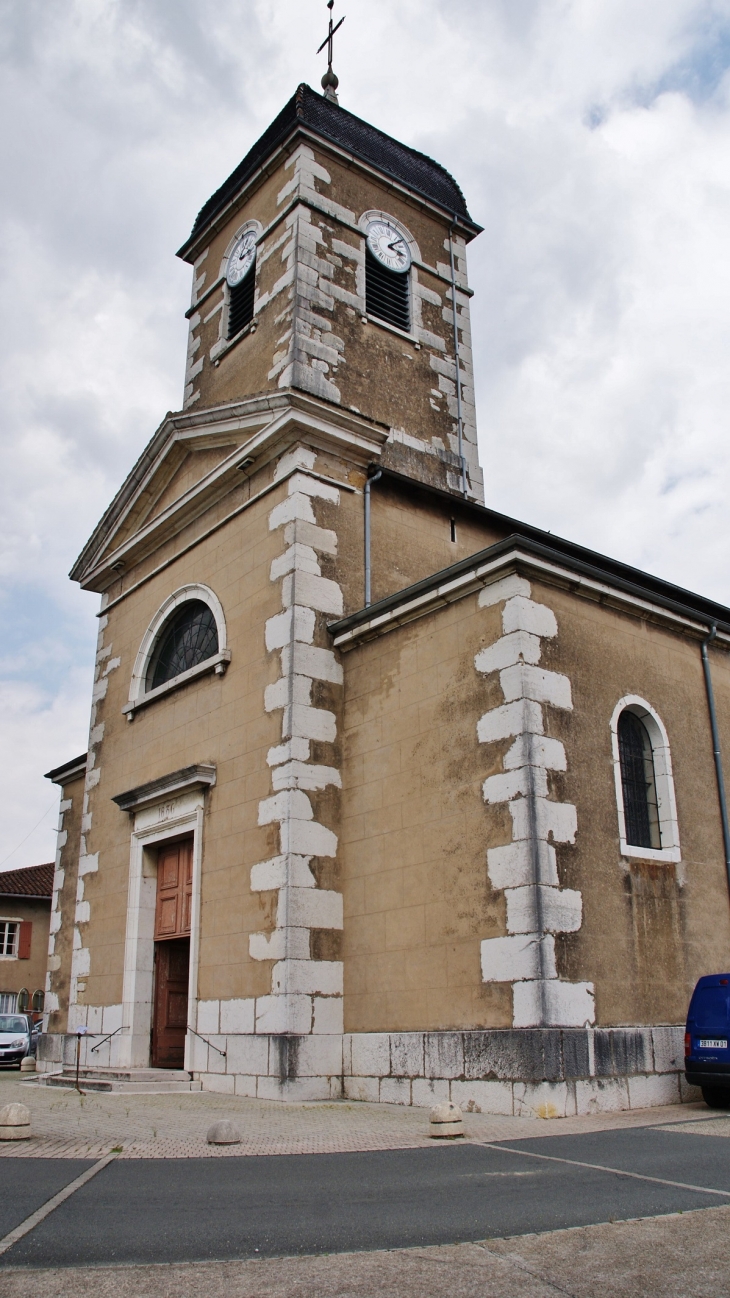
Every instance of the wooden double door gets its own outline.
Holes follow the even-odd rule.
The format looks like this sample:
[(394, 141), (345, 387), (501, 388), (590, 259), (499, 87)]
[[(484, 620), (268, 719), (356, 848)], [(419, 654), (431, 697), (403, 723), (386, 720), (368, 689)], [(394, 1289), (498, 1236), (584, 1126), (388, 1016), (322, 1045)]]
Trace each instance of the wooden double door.
[(190, 943), (190, 919), (192, 888), (192, 839), (185, 839), (160, 848), (158, 855), (156, 910), (155, 914), (154, 983), (151, 1061), (153, 1067), (181, 1069), (184, 1065), (184, 1053), (187, 1024)]

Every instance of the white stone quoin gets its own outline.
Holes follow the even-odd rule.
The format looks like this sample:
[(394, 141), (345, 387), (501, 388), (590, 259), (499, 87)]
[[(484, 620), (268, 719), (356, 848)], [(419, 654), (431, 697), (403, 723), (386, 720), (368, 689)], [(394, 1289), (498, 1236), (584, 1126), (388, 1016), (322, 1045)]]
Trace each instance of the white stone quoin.
[(264, 709), (281, 715), (281, 743), (269, 750), (268, 761), (272, 774), (272, 795), (259, 803), (258, 824), (278, 824), (280, 854), (251, 868), (252, 891), (277, 891), (276, 925), (272, 932), (251, 934), (249, 950), (253, 960), (273, 960), (271, 994), (255, 1001), (253, 1033), (312, 1039), (296, 1043), (296, 1054), (272, 1076), (272, 1060), (263, 1068), (256, 1093), (320, 1098), (339, 1093), (342, 1070), (343, 968), (341, 961), (312, 960), (310, 950), (311, 929), (343, 929), (343, 901), (340, 893), (318, 887), (310, 865), (314, 858), (336, 858), (338, 843), (336, 832), (316, 819), (311, 796), (330, 786), (341, 787), (341, 776), (336, 766), (310, 762), (312, 740), (331, 745), (336, 737), (336, 714), (312, 705), (312, 684), (319, 679), (340, 687), (344, 675), (333, 651), (313, 644), (318, 616), (340, 616), (344, 608), (340, 586), (322, 575), (318, 555), (336, 553), (337, 535), (317, 525), (314, 506), (317, 498), (339, 505), (339, 489), (314, 475), (315, 452), (298, 445), (280, 460), (276, 476), (288, 475), (288, 496), (269, 513), (269, 529), (282, 531), (286, 549), (271, 565), (271, 580), (280, 583), (284, 611), (266, 622), (266, 648), (280, 651), (281, 677), (265, 690)]
[(571, 684), (567, 677), (540, 667), (542, 639), (557, 637), (558, 627), (553, 610), (532, 600), (530, 582), (513, 573), (484, 588), (478, 597), (480, 608), (502, 603), (502, 637), (476, 654), (475, 669), (484, 676), (498, 671), (505, 703), (487, 712), (476, 724), (480, 743), (514, 738), (503, 762), (503, 771), (485, 779), (482, 793), (486, 804), (508, 804), (512, 820), (512, 843), (487, 850), (489, 878), (494, 888), (504, 891), (507, 904), (507, 936), (485, 940), (480, 944), (483, 981), (512, 983), (514, 1027), (583, 1027), (595, 1022), (594, 991), (591, 983), (572, 983), (558, 978), (553, 934), (580, 930), (582, 919), (582, 897), (579, 891), (560, 888), (554, 843), (574, 843), (578, 825), (575, 806), (550, 799), (548, 771), (566, 771), (567, 759), (563, 743), (544, 734), (544, 704), (564, 710), (572, 710)]

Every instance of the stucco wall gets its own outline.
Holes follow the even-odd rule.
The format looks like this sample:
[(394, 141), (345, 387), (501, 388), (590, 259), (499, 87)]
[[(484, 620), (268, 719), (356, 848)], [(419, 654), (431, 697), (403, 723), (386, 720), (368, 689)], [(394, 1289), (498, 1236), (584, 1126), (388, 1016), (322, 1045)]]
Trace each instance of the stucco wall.
[[(552, 732), (566, 744), (568, 772), (552, 777), (578, 809), (576, 844), (557, 849), (564, 886), (580, 888), (583, 896), (583, 924), (577, 933), (557, 939), (559, 966), (567, 977), (595, 981), (597, 1022), (607, 1024), (682, 1022), (696, 978), (726, 966), (730, 952), (730, 915), (711, 736), (698, 640), (554, 589), (542, 588), (539, 596), (555, 610), (560, 634), (545, 648), (544, 663), (566, 674), (571, 682), (574, 706), (571, 714), (547, 710)], [(609, 722), (617, 702), (627, 694), (642, 697), (657, 711), (669, 733), (682, 858), (678, 864), (621, 858)], [(730, 744), (730, 666), (726, 652), (712, 653), (712, 666), (726, 753)]]
[[(131, 827), (129, 817), (110, 800), (114, 795), (194, 762), (213, 763), (217, 769), (217, 784), (208, 796), (204, 835), (200, 968), (201, 995), (254, 996), (266, 980), (267, 968), (248, 959), (248, 933), (267, 927), (267, 896), (250, 892), (250, 865), (273, 854), (273, 830), (257, 824), (258, 801), (268, 792), (270, 780), (265, 754), (278, 737), (274, 720), (262, 709), (264, 689), (277, 675), (264, 643), (263, 624), (278, 608), (269, 576), (270, 562), (281, 546), (265, 524), (271, 499), (245, 513), (110, 611), (102, 633), (108, 653), (104, 697), (97, 702), (96, 725), (104, 728), (95, 752), (98, 781), (89, 791), (90, 828), (84, 845), (86, 856), (98, 855), (98, 868), (86, 876), (84, 900), (89, 902), (90, 918), (81, 928), (84, 946), (90, 949), (90, 972), (79, 992), (79, 1002), (100, 1005), (121, 1002)], [(131, 725), (124, 716), (133, 664), (148, 624), (165, 598), (186, 582), (203, 582), (215, 592), (224, 609), (232, 658), (224, 678), (209, 674), (137, 713)]]
[[(483, 983), (479, 962), (480, 941), (507, 933), (504, 891), (493, 888), (487, 870), (487, 849), (512, 841), (509, 802), (483, 799), (482, 782), (500, 774), (512, 737), (479, 744), (477, 721), (506, 702), (498, 670), (478, 674), (473, 663), (480, 649), (497, 643), (502, 631), (499, 606), (481, 607), (473, 594), (443, 610), (362, 645), (345, 655), (343, 864), (346, 1031), (359, 1032), (505, 1026), (511, 1012), (506, 982)], [(532, 582), (532, 602), (555, 613), (558, 634), (544, 638), (540, 667), (551, 680), (564, 680), (573, 706), (543, 705), (545, 736), (564, 745), (568, 770), (547, 770), (547, 798), (577, 812), (576, 841), (555, 842), (559, 887), (578, 899), (577, 931), (555, 933), (557, 978), (595, 986), (595, 1021), (601, 1025), (681, 1023), (696, 977), (727, 964), (730, 917), (709, 725), (698, 641), (550, 586)], [(641, 695), (659, 712), (670, 735), (682, 852), (680, 864), (621, 858), (609, 720), (618, 701), (627, 694)], [(730, 678), (726, 654), (717, 651), (712, 657), (723, 731), (730, 743)]]

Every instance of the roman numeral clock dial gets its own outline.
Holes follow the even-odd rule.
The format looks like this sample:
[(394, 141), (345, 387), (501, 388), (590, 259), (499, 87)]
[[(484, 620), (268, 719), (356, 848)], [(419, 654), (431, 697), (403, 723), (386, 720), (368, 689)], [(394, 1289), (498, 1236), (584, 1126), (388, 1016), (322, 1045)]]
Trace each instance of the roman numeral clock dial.
[(234, 288), (244, 279), (254, 260), (256, 248), (256, 233), (252, 230), (248, 230), (240, 237), (234, 246), (229, 256), (226, 273), (226, 277), (229, 287)]
[(374, 257), (383, 265), (392, 271), (405, 274), (409, 269), (411, 264), (411, 253), (407, 241), (395, 226), (384, 220), (375, 220), (368, 225), (366, 234), (367, 246)]

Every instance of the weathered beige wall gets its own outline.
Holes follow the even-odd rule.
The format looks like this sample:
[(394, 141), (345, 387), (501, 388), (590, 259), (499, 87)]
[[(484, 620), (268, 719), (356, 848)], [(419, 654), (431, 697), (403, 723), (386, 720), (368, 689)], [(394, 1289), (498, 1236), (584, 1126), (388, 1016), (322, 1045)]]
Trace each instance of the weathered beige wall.
[[(210, 349), (219, 337), (220, 313), (211, 314), (223, 299), (222, 285), (200, 307), (201, 323), (195, 334), (202, 340), (199, 355), (206, 355), (205, 365), (194, 383), (201, 394), (198, 406), (202, 408), (262, 392), (277, 390), (277, 381), (269, 377), (281, 333), (281, 321), (277, 319), (286, 301), (286, 290), (273, 299), (271, 305), (257, 315), (257, 331), (245, 336), (220, 358), (219, 366), (214, 366), (208, 358)], [(266, 229), (287, 204), (277, 205), (277, 196), (291, 178), (291, 170), (285, 170), (282, 164), (238, 209), (208, 246), (208, 255), (198, 268), (198, 274), (206, 277), (199, 293), (204, 293), (216, 282), (227, 246), (238, 228), (248, 220), (258, 220)], [(288, 242), (286, 227), (283, 221), (272, 232), (256, 262), (256, 290), (259, 297), (270, 293), (284, 272), (280, 248)]]
[[(281, 536), (268, 533), (267, 514), (286, 489), (280, 487), (110, 611), (104, 640), (121, 664), (108, 674), (108, 692), (99, 706), (97, 723), (104, 723), (104, 736), (96, 754), (101, 779), (90, 795), (92, 827), (87, 837), (87, 852), (100, 852), (98, 873), (86, 876), (85, 897), (91, 908), (90, 923), (82, 926), (83, 942), (91, 949), (91, 972), (79, 1001), (97, 1005), (118, 1003), (121, 998), (131, 823), (111, 800), (114, 795), (190, 764), (208, 762), (217, 766), (217, 784), (208, 796), (204, 831), (199, 995), (229, 998), (257, 995), (270, 989), (270, 965), (248, 960), (248, 933), (268, 929), (269, 896), (250, 892), (250, 866), (276, 853), (275, 827), (257, 827), (258, 801), (270, 793), (270, 774), (265, 758), (269, 747), (280, 740), (279, 723), (263, 711), (263, 689), (279, 675), (277, 656), (264, 649), (264, 622), (281, 608), (279, 590), (269, 581), (270, 560), (282, 550)], [(134, 660), (146, 628), (164, 599), (187, 581), (210, 585), (223, 605), (232, 659), (225, 677), (205, 676), (137, 713), (131, 725), (123, 715)]]
[[(115, 1004), (121, 999), (131, 821), (111, 800), (114, 795), (188, 764), (213, 761), (218, 769), (217, 785), (208, 796), (204, 839), (199, 996), (229, 998), (267, 994), (270, 989), (270, 965), (248, 959), (248, 934), (273, 928), (274, 895), (251, 893), (250, 866), (278, 852), (276, 827), (257, 827), (258, 802), (271, 794), (267, 749), (280, 740), (279, 720), (263, 711), (264, 688), (279, 677), (278, 654), (265, 652), (264, 624), (281, 607), (279, 584), (270, 582), (270, 563), (285, 546), (281, 534), (268, 532), (268, 514), (287, 489), (282, 484), (179, 558), (173, 557), (205, 529), (271, 481), (271, 465), (154, 551), (108, 591), (111, 601), (166, 559), (175, 561), (109, 610), (101, 677), (107, 681), (107, 695), (98, 703), (96, 723), (105, 729), (94, 760), (101, 773), (99, 784), (88, 793), (93, 826), (86, 836), (86, 853), (100, 853), (98, 872), (85, 875), (84, 898), (90, 904), (90, 922), (81, 925), (82, 943), (91, 950), (91, 973), (83, 982), (80, 1003)], [(166, 597), (191, 580), (208, 584), (222, 602), (233, 658), (224, 679), (208, 675), (138, 713), (131, 725), (123, 716), (133, 664), (146, 627)], [(459, 502), (439, 502), (417, 494), (410, 499), (387, 487), (373, 502), (373, 567), (375, 596), (397, 590), (497, 538), (482, 522), (459, 516)], [(338, 557), (321, 556), (321, 572), (342, 584), (346, 613), (360, 608), (363, 600), (363, 494), (343, 490), (339, 506), (318, 501), (318, 523), (338, 533)], [(165, 500), (175, 500), (177, 486), (188, 488), (210, 465), (210, 456), (196, 450), (165, 490)], [(361, 489), (365, 475), (331, 453), (319, 453), (317, 470)], [(332, 789), (312, 796), (317, 818), (336, 826), (338, 794)], [(67, 1001), (71, 936), (66, 936), (62, 965), (53, 982)], [(315, 957), (335, 958), (339, 937), (323, 932), (316, 941)], [(74, 906), (69, 873), (63, 896), (64, 934), (72, 932)], [(316, 684), (314, 703), (336, 711), (341, 707), (330, 686)], [(338, 866), (327, 864), (317, 870), (322, 887), (338, 886)], [(456, 544), (450, 541), (450, 517), (458, 518)], [(480, 999), (495, 996), (481, 989)]]
[[(382, 478), (371, 487), (372, 531), (372, 598), (374, 602), (455, 563), (503, 539), (507, 532), (486, 516), (464, 508), (458, 497), (450, 500), (419, 490), (416, 484), (405, 489)], [(455, 521), (456, 541), (451, 542), (451, 518)], [(362, 587), (358, 593), (359, 603), (354, 603), (355, 608), (362, 606)]]
[(507, 987), (485, 986), (480, 978), (480, 940), (504, 933), (504, 901), (491, 891), (486, 874), (486, 848), (506, 840), (506, 824), (489, 825), (480, 787), (487, 772), (476, 734), (476, 719), (491, 704), (472, 664), (477, 651), (500, 634), (494, 609), (477, 612), (475, 596), (346, 654), (343, 786), (342, 867), (345, 904), (345, 1031), (367, 1031), (508, 1026), (511, 1022), (511, 993)]
[[(498, 609), (479, 609), (474, 595), (442, 611), (361, 646), (346, 655), (342, 874), (345, 899), (345, 1023), (347, 1031), (503, 1026), (512, 1021), (509, 986), (481, 984), (479, 943), (506, 931), (503, 895), (492, 890), (486, 871), (486, 849), (511, 841), (511, 820), (506, 805), (485, 807), (480, 788), (485, 777), (501, 770), (502, 756), (511, 743), (479, 745), (475, 729), (479, 716), (504, 702), (498, 676), (480, 677), (473, 667), (476, 652), (502, 635)], [(699, 975), (728, 966), (730, 916), (711, 742), (698, 642), (559, 590), (533, 582), (533, 599), (554, 609), (560, 630), (555, 642), (544, 640), (542, 666), (570, 677), (575, 710), (566, 712), (545, 705), (546, 732), (564, 741), (568, 762), (567, 774), (551, 773), (551, 797), (577, 805), (577, 843), (557, 846), (560, 885), (582, 891), (582, 930), (556, 938), (559, 976), (595, 982), (597, 1022), (601, 1025), (682, 1022), (691, 988)], [(673, 760), (683, 861), (677, 866), (621, 859), (609, 722), (617, 701), (626, 694), (641, 695), (658, 711), (668, 730)], [(715, 652), (713, 664), (726, 749), (730, 749), (730, 664), (725, 653)]]
[[(463, 506), (457, 497), (452, 501), (419, 491), (417, 483), (405, 489), (382, 478), (371, 487), (371, 577), (373, 602), (393, 594), (418, 581), (471, 555), (503, 538), (505, 532), (484, 516), (478, 515)], [(365, 472), (348, 466), (335, 455), (318, 454), (316, 469), (324, 474), (347, 482), (356, 487), (358, 494), (342, 491), (339, 507), (323, 501), (317, 503), (317, 514), (321, 526), (333, 529), (339, 538), (337, 559), (321, 556), (322, 574), (337, 581), (342, 589), (345, 615), (359, 611), (364, 605), (364, 505), (362, 491), (365, 480)], [(452, 517), (456, 525), (456, 542), (450, 540)]]
[[(578, 807), (578, 833), (575, 845), (557, 847), (562, 885), (583, 891), (583, 926), (578, 933), (557, 938), (560, 974), (596, 982), (596, 1015), (600, 1024), (679, 1022), (685, 1017), (689, 994), (698, 976), (725, 967), (730, 953), (730, 913), (710, 728), (698, 641), (631, 616), (535, 583), (532, 597), (553, 607), (560, 631), (555, 642), (544, 641), (543, 664), (570, 677), (574, 708), (572, 714), (545, 707), (550, 733), (564, 741), (568, 758), (568, 773), (553, 776), (557, 793)], [(616, 801), (609, 722), (617, 702), (628, 693), (642, 697), (655, 708), (669, 732), (683, 861), (677, 865), (620, 858)], [(726, 652), (713, 653), (713, 668), (726, 748), (730, 752), (730, 666)]]

